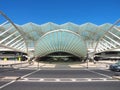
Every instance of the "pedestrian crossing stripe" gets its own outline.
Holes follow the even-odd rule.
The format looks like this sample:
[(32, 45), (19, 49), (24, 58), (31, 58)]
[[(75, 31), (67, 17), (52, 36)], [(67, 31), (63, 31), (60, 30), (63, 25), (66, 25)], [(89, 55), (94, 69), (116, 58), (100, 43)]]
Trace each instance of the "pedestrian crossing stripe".
[(111, 78), (24, 78), (17, 81), (24, 82), (94, 82), (97, 81), (95, 82), (104, 81), (119, 81), (119, 80)]

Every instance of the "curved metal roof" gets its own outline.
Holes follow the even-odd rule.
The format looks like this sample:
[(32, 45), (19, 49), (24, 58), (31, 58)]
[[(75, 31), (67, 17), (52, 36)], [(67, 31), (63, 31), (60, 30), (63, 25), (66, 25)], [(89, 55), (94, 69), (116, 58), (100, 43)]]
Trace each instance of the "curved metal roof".
[(60, 25), (50, 22), (40, 25), (32, 23), (31, 22), (23, 25), (17, 25), (13, 24), (9, 18), (5, 16), (1, 11), (0, 14), (1, 15), (2, 15), (6, 21), (3, 23), (1, 23), (3, 20), (0, 19), (0, 43), (0, 47), (4, 47), (15, 50), (27, 52), (27, 48), (31, 48), (31, 47), (35, 49), (35, 56), (41, 56), (57, 51), (65, 51), (73, 54), (80, 57), (84, 57), (87, 53), (89, 49), (95, 49), (96, 52), (101, 52), (105, 50), (110, 50), (116, 48), (120, 48), (120, 28), (118, 22), (119, 24), (120, 20), (116, 23), (112, 25), (112, 24), (107, 23), (100, 25), (99, 26), (92, 23), (87, 23), (80, 25), (69, 22), (64, 24)]
[(39, 56), (44, 56), (50, 53), (57, 52), (67, 52), (75, 55), (79, 57), (83, 57), (84, 58), (87, 54), (87, 49), (86, 44), (83, 39), (80, 35), (72, 31), (63, 29), (59, 29), (57, 30), (51, 31), (45, 34), (37, 40), (35, 47), (35, 53), (36, 57)]

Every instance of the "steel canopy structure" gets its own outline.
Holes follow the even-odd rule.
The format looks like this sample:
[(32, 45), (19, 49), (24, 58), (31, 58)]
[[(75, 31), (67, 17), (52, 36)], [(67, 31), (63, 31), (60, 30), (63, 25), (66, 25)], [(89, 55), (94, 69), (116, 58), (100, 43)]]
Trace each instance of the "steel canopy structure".
[(11, 50), (23, 52), (27, 53), (28, 52), (28, 48), (25, 37), (24, 36), (21, 30), (7, 17), (4, 13), (0, 11), (0, 49), (2, 49), (2, 50), (6, 48)]
[(39, 57), (40, 56), (44, 56), (50, 53), (57, 52), (67, 52), (77, 56), (78, 57), (82, 57), (84, 58), (87, 54), (87, 49), (86, 44), (83, 39), (80, 35), (72, 31), (63, 29), (57, 29), (59, 30), (54, 30), (49, 32), (45, 34), (41, 37), (38, 40), (35, 47), (35, 55)]
[(107, 23), (100, 25), (99, 26), (92, 23), (87, 23), (79, 25), (70, 22), (60, 25), (50, 22), (40, 25), (32, 23), (31, 22), (23, 25), (18, 25), (13, 23), (4, 13), (0, 12), (0, 14), (2, 18), (0, 18), (0, 48), (3, 49), (5, 48), (10, 49), (14, 51), (18, 51), (25, 52), (36, 57), (41, 57), (54, 52), (60, 52), (58, 51), (65, 52), (75, 55), (75, 56), (84, 58), (87, 54), (94, 53), (102, 52), (104, 51), (116, 49), (120, 49), (120, 24), (119, 26), (120, 20), (118, 20), (115, 24), (111, 24)]
[(95, 50), (95, 54), (96, 52), (99, 53), (97, 52), (109, 51), (117, 49), (120, 51), (120, 27), (117, 26), (120, 26), (120, 19), (118, 20), (106, 31), (104, 33), (101, 37), (101, 39), (100, 37), (96, 45)]

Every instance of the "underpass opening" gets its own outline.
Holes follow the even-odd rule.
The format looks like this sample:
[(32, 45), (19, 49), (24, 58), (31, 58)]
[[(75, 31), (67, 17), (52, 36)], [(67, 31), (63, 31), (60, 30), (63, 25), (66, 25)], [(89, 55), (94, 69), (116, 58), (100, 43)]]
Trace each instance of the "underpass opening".
[(51, 62), (49, 63), (56, 62), (82, 62), (83, 60), (83, 58), (81, 57), (79, 57), (67, 52), (54, 52), (52, 53), (51, 53), (41, 57), (39, 57), (35, 60), (38, 62)]

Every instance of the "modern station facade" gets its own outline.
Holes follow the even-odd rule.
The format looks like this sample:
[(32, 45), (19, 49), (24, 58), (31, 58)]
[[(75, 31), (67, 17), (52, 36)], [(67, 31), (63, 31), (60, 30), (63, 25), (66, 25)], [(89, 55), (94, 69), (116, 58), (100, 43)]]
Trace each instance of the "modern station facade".
[(119, 20), (114, 24), (106, 23), (101, 25), (97, 25), (92, 23), (85, 23), (80, 25), (70, 22), (65, 23), (60, 25), (56, 24), (57, 23), (50, 22), (43, 24), (39, 25), (31, 22), (23, 25), (18, 25), (13, 23), (4, 13), (0, 12), (0, 14), (4, 17), (2, 17), (4, 20), (1, 19), (0, 26), (0, 50), (3, 51), (12, 51), (25, 53), (30, 57), (40, 58), (45, 57), (61, 57), (65, 59), (66, 60), (67, 58), (65, 57), (71, 57), (73, 56), (79, 58), (82, 60), (86, 59), (88, 57), (92, 57), (97, 53), (99, 53), (107, 51), (120, 51), (120, 26), (119, 24), (120, 20)]

